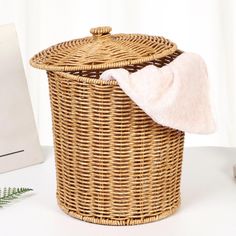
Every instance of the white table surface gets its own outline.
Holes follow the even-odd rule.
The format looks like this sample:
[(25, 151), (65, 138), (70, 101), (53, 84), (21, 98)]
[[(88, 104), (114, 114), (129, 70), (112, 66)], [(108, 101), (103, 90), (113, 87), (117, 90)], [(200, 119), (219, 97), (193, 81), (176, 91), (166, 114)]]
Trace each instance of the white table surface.
[(167, 218), (157, 222), (134, 226), (106, 226), (87, 223), (73, 218), (63, 213), (56, 204), (55, 193), (55, 173), (53, 153), (52, 148), (48, 147), (43, 147), (46, 158), (45, 163), (0, 175), (0, 187), (9, 186), (22, 186), (34, 188), (34, 192), (0, 210), (0, 236), (28, 236), (32, 235), (37, 236), (97, 236), (124, 236), (128, 235), (143, 236), (150, 236), (154, 235), (167, 236), (205, 236), (218, 235), (227, 236), (236, 235), (236, 183), (233, 177), (233, 166), (236, 162), (236, 149), (218, 148), (186, 148), (184, 156), (182, 182), (182, 204), (180, 209), (173, 215)]

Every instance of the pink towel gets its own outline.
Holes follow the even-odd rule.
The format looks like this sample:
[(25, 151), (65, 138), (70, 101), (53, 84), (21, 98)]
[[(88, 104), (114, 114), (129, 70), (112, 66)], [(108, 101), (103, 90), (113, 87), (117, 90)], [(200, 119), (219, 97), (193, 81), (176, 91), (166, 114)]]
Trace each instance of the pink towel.
[(166, 126), (186, 132), (203, 134), (212, 133), (215, 131), (215, 123), (212, 115), (209, 97), (209, 89), (207, 71), (206, 65), (201, 57), (192, 53), (183, 53), (167, 65), (160, 68), (153, 65), (149, 65), (134, 73), (130, 73), (124, 69), (112, 69), (102, 72), (101, 79), (106, 80), (115, 79), (123, 91), (148, 115), (156, 122), (164, 126)]

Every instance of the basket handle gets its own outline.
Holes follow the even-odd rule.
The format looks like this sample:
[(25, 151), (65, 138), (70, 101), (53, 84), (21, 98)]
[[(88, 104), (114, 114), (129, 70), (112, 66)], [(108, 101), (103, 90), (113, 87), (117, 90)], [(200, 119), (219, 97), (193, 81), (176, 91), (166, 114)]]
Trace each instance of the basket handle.
[(91, 27), (90, 32), (93, 36), (100, 36), (110, 34), (110, 33), (112, 30), (113, 29), (109, 26), (103, 26), (101, 27), (92, 28)]

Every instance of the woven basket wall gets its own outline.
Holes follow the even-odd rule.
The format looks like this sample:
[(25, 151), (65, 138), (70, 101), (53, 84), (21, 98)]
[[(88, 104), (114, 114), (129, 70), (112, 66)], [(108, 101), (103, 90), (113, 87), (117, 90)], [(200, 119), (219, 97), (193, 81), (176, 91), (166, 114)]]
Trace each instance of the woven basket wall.
[(100, 27), (91, 30), (93, 36), (56, 45), (41, 52), (31, 59), (31, 64), (35, 67), (47, 70), (51, 102), (57, 177), (57, 197), (59, 206), (69, 215), (90, 222), (111, 225), (130, 225), (151, 222), (165, 217), (175, 212), (180, 203), (180, 183), (184, 137), (183, 132), (159, 125), (144, 113), (120, 88), (115, 81), (104, 81), (98, 78), (104, 70), (110, 68), (122, 67), (134, 72), (149, 64), (153, 64), (159, 67), (167, 64), (181, 53), (172, 42), (160, 37), (141, 35), (110, 35), (110, 27)]

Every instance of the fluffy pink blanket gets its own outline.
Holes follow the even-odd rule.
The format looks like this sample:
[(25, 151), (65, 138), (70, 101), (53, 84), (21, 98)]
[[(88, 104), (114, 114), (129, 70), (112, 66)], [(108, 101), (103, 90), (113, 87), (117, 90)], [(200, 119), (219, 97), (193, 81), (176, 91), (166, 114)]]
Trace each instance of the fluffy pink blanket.
[(112, 69), (102, 72), (101, 79), (106, 80), (115, 79), (123, 91), (148, 115), (156, 122), (165, 126), (191, 133), (207, 134), (215, 131), (215, 123), (212, 114), (209, 97), (209, 88), (206, 64), (200, 56), (192, 53), (183, 53), (167, 65), (160, 68), (152, 65), (147, 66), (140, 70), (134, 73), (130, 73), (124, 69)]

